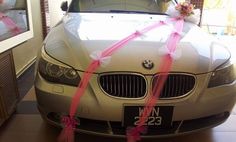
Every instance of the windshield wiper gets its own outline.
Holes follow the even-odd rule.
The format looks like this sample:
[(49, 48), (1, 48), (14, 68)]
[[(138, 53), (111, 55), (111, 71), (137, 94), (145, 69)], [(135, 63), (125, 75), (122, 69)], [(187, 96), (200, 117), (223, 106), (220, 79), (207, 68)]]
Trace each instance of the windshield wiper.
[(153, 12), (139, 11), (135, 11), (121, 10), (111, 10), (108, 12), (117, 13), (125, 13), (138, 14), (153, 14), (157, 15), (155, 14), (162, 15), (168, 15), (165, 13), (157, 12)]

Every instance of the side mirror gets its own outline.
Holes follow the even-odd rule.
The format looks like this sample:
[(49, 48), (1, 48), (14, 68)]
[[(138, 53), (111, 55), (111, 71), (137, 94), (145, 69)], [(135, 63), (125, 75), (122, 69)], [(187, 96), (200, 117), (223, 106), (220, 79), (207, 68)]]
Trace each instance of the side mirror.
[(69, 2), (65, 1), (63, 3), (62, 1), (61, 8), (62, 11), (67, 11), (68, 9), (68, 3)]

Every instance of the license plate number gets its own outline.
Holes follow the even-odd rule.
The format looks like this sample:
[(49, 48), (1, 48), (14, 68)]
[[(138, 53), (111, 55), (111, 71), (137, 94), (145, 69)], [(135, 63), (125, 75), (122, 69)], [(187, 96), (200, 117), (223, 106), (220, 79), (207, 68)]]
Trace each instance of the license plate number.
[[(148, 126), (162, 128), (170, 127), (172, 122), (173, 108), (173, 106), (156, 106), (152, 108), (150, 115), (146, 118), (145, 119), (144, 126)], [(142, 106), (125, 106), (124, 109), (124, 114), (123, 125), (126, 126), (135, 126), (139, 125), (141, 116), (144, 110), (144, 107)]]

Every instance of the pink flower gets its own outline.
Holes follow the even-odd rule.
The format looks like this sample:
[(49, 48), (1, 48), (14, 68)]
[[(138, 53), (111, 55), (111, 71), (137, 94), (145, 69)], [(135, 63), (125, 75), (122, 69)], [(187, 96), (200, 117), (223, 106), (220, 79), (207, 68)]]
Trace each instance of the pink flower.
[(195, 13), (193, 12), (194, 8), (194, 5), (188, 2), (182, 2), (184, 3), (180, 3), (174, 8), (179, 11), (182, 17), (183, 16), (184, 17), (189, 16)]

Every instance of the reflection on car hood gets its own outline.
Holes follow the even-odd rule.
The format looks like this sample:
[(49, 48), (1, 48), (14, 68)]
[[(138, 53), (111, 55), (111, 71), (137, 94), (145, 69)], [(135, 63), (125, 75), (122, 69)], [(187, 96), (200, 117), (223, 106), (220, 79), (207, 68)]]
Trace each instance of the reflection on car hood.
[[(76, 13), (72, 14), (68, 14), (61, 23), (52, 30), (45, 41), (46, 44), (45, 48), (47, 53), (51, 56), (79, 70), (84, 71), (92, 60), (90, 54), (96, 51), (101, 51), (109, 47), (116, 42), (136, 31), (161, 20), (165, 20), (167, 16), (160, 15), (130, 14), (109, 14), (87, 13), (81, 14)], [(204, 32), (197, 26), (190, 23), (185, 23), (183, 33), (183, 37), (177, 47), (177, 51), (176, 53), (179, 57), (174, 60), (171, 72), (186, 72), (195, 74), (209, 72), (213, 70), (230, 59), (230, 53), (224, 46), (216, 42), (214, 38)], [(145, 74), (153, 74), (157, 72), (160, 63), (163, 56), (161, 52), (173, 28), (170, 25), (157, 28), (130, 42), (127, 45), (120, 49), (112, 55), (111, 62), (106, 67), (102, 67), (96, 70), (97, 73), (106, 72), (122, 71), (133, 72), (139, 72)], [(154, 68), (150, 70), (145, 69), (141, 63), (146, 60), (151, 60), (154, 64)]]

